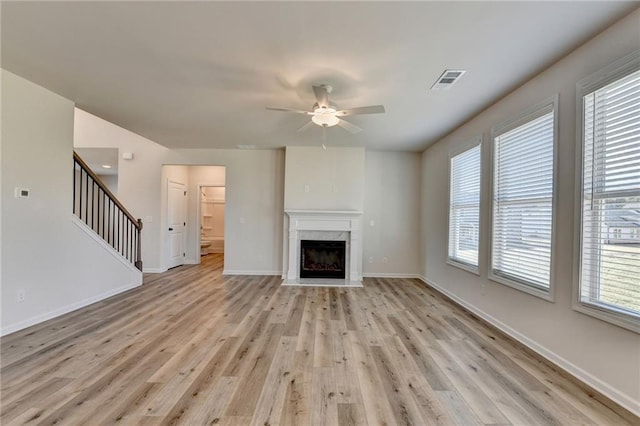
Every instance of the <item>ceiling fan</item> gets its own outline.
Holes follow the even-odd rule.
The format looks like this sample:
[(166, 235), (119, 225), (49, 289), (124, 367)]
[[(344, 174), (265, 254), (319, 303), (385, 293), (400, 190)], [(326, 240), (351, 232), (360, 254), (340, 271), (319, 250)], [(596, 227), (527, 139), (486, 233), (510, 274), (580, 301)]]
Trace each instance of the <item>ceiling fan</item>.
[(337, 125), (352, 133), (357, 133), (363, 130), (361, 128), (340, 118), (345, 116), (361, 114), (368, 114), (385, 113), (385, 108), (381, 105), (368, 106), (339, 110), (336, 105), (329, 102), (328, 96), (332, 91), (332, 86), (324, 84), (317, 86), (313, 86), (313, 91), (317, 101), (312, 107), (311, 111), (274, 107), (267, 107), (268, 110), (282, 111), (303, 114), (311, 116), (311, 120), (297, 131), (301, 132), (307, 130), (315, 124), (324, 128), (331, 127)]

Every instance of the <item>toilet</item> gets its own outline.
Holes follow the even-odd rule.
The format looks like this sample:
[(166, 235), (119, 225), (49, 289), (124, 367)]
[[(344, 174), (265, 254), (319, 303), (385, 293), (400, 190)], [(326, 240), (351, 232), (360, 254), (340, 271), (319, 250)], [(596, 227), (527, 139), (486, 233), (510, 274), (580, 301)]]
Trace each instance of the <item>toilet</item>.
[(208, 253), (208, 248), (211, 246), (212, 242), (207, 240), (201, 240), (201, 245), (200, 243), (201, 249), (201, 256), (209, 254)]

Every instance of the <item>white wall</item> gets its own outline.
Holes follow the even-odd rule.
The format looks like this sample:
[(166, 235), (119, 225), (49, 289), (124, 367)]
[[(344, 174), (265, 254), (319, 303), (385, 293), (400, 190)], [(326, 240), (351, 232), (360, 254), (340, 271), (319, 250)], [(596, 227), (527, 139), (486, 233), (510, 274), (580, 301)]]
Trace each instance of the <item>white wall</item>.
[[(141, 274), (132, 267), (128, 267), (102, 247), (101, 243), (88, 236), (81, 225), (77, 225), (72, 214), (73, 160), (73, 136), (74, 106), (72, 102), (2, 69), (2, 264), (1, 313), (2, 335), (14, 331), (80, 307), (141, 283)], [(15, 187), (29, 188), (32, 195), (27, 199), (17, 199), (13, 197)], [(17, 302), (17, 290), (24, 290), (25, 302)]]
[[(120, 156), (118, 160), (118, 176), (119, 184), (118, 197), (134, 217), (143, 219), (142, 244), (142, 255), (143, 267), (145, 271), (157, 271), (161, 270), (159, 249), (160, 245), (160, 228), (161, 166), (167, 154), (168, 149), (138, 135), (81, 110), (76, 108), (74, 124), (73, 143), (74, 147), (89, 148), (100, 148), (107, 147), (118, 148)], [(121, 155), (126, 152), (134, 153), (134, 160), (123, 160)]]
[(170, 150), (142, 137), (76, 108), (75, 145), (79, 147), (117, 147), (121, 152), (133, 152), (134, 160), (119, 160), (119, 197), (135, 216), (144, 220), (142, 253), (145, 271), (157, 273), (166, 269), (163, 245), (162, 221), (163, 207), (162, 199), (163, 187), (161, 169), (163, 165), (213, 165), (226, 167), (225, 272), (230, 273), (281, 274), (284, 171), (284, 150)]
[[(640, 335), (572, 310), (573, 251), (576, 124), (575, 85), (577, 81), (640, 47), (640, 12), (636, 11), (480, 114), (423, 152), (422, 215), (423, 274), (428, 281), (539, 352), (556, 362), (599, 390), (633, 411), (640, 414)], [(559, 93), (558, 209), (554, 280), (556, 288), (554, 304), (487, 280), (489, 237), (488, 233), (490, 205), (488, 179), (490, 171), (489, 132), (492, 127), (535, 103)], [(482, 183), (480, 277), (446, 264), (448, 197), (448, 154), (479, 133), (484, 135), (482, 158), (483, 176)]]
[[(170, 150), (166, 163), (171, 164), (207, 165), (225, 166), (226, 171), (225, 184), (226, 189), (225, 212), (225, 258), (224, 272), (231, 274), (259, 274), (280, 275), (282, 270), (282, 232), (284, 173), (284, 150), (190, 150)], [(193, 176), (192, 187), (197, 179)]]
[(339, 148), (331, 147), (325, 150), (320, 147), (286, 147), (285, 196), (285, 209), (330, 210), (357, 210), (362, 211), (364, 206), (364, 180), (365, 152), (364, 148)]
[[(379, 152), (366, 154), (368, 164), (365, 177), (365, 149), (358, 148), (288, 147), (286, 159), (291, 165), (285, 184), (285, 151), (265, 150), (169, 150), (151, 141), (85, 112), (76, 109), (75, 147), (116, 147), (121, 152), (133, 152), (134, 160), (119, 160), (119, 197), (135, 216), (143, 218), (143, 259), (145, 272), (165, 271), (164, 240), (167, 177), (161, 173), (162, 165), (189, 165), (188, 177), (181, 178), (188, 184), (187, 264), (199, 261), (196, 243), (197, 234), (196, 223), (197, 184), (225, 185), (227, 193), (225, 229), (225, 271), (229, 273), (258, 273), (277, 274), (282, 272), (285, 190), (287, 186), (287, 204), (292, 208), (314, 208), (368, 210), (378, 223), (372, 228), (364, 225), (365, 255), (364, 272), (370, 274), (411, 275), (419, 272), (418, 216), (419, 171), (416, 154)], [(200, 165), (226, 166), (226, 181), (224, 167), (194, 167)], [(309, 184), (310, 192), (304, 193), (304, 183)], [(374, 264), (368, 264), (368, 256), (374, 256)], [(381, 262), (386, 256), (388, 263)]]
[(105, 185), (112, 193), (113, 194), (117, 196), (118, 194), (118, 176), (114, 174), (110, 175), (105, 175), (99, 174), (97, 175), (100, 179)]
[(420, 223), (420, 194), (421, 156), (417, 153), (386, 152), (366, 151), (364, 215), (363, 222), (363, 268), (365, 276), (391, 276), (395, 277), (414, 276), (419, 275), (421, 262), (419, 229)]

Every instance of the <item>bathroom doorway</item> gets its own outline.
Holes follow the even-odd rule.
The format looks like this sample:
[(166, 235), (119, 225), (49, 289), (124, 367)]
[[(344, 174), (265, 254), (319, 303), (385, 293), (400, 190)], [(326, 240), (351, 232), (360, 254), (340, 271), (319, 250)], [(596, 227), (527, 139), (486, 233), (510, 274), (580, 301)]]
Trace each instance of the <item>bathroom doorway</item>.
[(225, 231), (224, 233), (226, 187), (219, 185), (198, 185), (199, 205), (199, 238), (200, 256), (204, 256), (214, 253), (224, 253), (224, 247)]

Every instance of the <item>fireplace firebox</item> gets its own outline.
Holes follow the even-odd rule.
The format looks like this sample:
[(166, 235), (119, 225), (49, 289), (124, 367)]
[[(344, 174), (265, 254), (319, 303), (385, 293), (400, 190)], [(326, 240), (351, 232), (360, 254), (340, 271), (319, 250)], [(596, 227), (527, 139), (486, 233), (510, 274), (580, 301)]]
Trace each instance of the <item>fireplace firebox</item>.
[(346, 267), (345, 269), (346, 241), (308, 240), (301, 240), (300, 271), (300, 278), (320, 278), (345, 279)]

